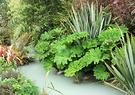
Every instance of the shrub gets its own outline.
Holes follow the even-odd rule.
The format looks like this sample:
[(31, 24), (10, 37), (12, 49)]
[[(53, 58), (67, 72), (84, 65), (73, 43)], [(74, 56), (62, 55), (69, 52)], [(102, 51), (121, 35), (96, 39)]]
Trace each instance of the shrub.
[[(51, 29), (55, 27), (59, 27), (61, 26), (61, 22), (64, 18), (67, 13), (64, 9), (64, 5), (63, 5), (61, 0), (40, 0), (39, 2), (35, 1), (23, 0), (8, 0), (8, 2), (7, 4), (9, 8), (8, 12), (10, 20), (10, 24), (11, 28), (9, 29), (13, 32), (13, 36), (12, 38), (14, 41), (19, 40), (17, 41), (24, 42), (21, 44), (27, 45), (31, 42), (35, 45), (40, 37), (42, 33)], [(18, 39), (20, 36), (21, 38), (18, 40)], [(27, 38), (27, 39), (24, 38), (28, 37)], [(33, 42), (31, 41), (34, 40)], [(27, 44), (24, 44), (25, 43)]]
[(6, 49), (1, 46), (0, 47), (0, 95), (37, 95), (39, 94), (39, 90), (37, 86), (35, 86), (33, 82), (26, 78), (21, 75), (20, 72), (15, 71), (17, 70), (17, 66), (15, 62), (14, 61), (15, 57), (16, 58), (13, 51), (12, 52), (13, 45), (11, 46), (9, 48), (8, 47), (6, 52)]
[(38, 87), (34, 85), (34, 83), (25, 77), (20, 74), (19, 74), (17, 78), (16, 79), (12, 77), (7, 79), (6, 77), (2, 82), (0, 79), (0, 86), (1, 84), (0, 89), (0, 93), (8, 94), (15, 95), (13, 94), (17, 95), (15, 94), (20, 95), (38, 95), (39, 93), (39, 88)]
[(17, 66), (13, 59), (15, 58), (13, 58), (14, 54), (12, 50), (13, 46), (12, 44), (8, 49), (6, 52), (6, 48), (2, 48), (4, 47), (0, 46), (0, 73), (2, 73), (4, 71), (9, 71), (11, 69), (16, 69), (17, 67)]
[(13, 70), (17, 69), (17, 68), (16, 64), (12, 63), (14, 62), (6, 63), (6, 60), (0, 57), (0, 73), (3, 73), (4, 71), (8, 72), (9, 70)]
[(131, 0), (118, 0), (113, 2), (109, 4), (108, 3), (111, 13), (112, 11), (112, 24), (114, 22), (120, 25), (124, 25), (128, 27), (130, 32), (131, 32), (135, 31), (134, 25), (135, 27), (135, 23), (134, 14), (133, 16), (132, 12), (135, 8), (135, 2), (134, 2)]
[(20, 66), (21, 65), (28, 64), (30, 62), (35, 61), (34, 58), (30, 57), (28, 57), (26, 56), (26, 52), (29, 52), (27, 50), (22, 47), (20, 46), (22, 45), (18, 45), (18, 48), (17, 45), (13, 44), (11, 46), (7, 47), (3, 46), (5, 47), (0, 46), (0, 59), (4, 61), (1, 61), (1, 64), (6, 65), (10, 65), (8, 64), (12, 65), (11, 64), (15, 66)]

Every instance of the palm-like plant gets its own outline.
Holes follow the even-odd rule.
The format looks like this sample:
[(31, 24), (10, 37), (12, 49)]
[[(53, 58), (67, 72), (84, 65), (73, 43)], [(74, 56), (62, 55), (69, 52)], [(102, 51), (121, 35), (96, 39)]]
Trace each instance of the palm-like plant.
[[(88, 2), (87, 1), (87, 5), (82, 5), (81, 3), (81, 9), (76, 9), (76, 11), (74, 7), (72, 7), (72, 12), (70, 18), (70, 20), (68, 20), (68, 24), (69, 24), (71, 29), (73, 32), (74, 33), (88, 32), (89, 34), (89, 35), (86, 39), (86, 40), (89, 39), (94, 38), (100, 35), (103, 30), (105, 27), (105, 25), (110, 23), (111, 15), (111, 13), (105, 13), (102, 8), (102, 6), (100, 6), (100, 10), (99, 12), (98, 4), (94, 4), (92, 2), (90, 6)], [(97, 7), (95, 6), (97, 5)]]
[[(127, 32), (127, 43), (125, 40), (122, 34), (123, 43), (122, 50), (117, 47), (118, 56), (114, 56), (112, 53), (113, 58), (115, 61), (117, 67), (117, 69), (114, 65), (110, 66), (106, 63), (105, 63), (108, 68), (110, 71), (115, 77), (117, 82), (119, 82), (122, 87), (118, 87), (106, 82), (104, 83), (107, 85), (114, 88), (127, 94), (128, 95), (135, 95), (135, 37), (132, 36), (132, 34), (131, 34), (131, 38), (130, 40), (129, 36)], [(123, 51), (125, 52), (122, 52)]]

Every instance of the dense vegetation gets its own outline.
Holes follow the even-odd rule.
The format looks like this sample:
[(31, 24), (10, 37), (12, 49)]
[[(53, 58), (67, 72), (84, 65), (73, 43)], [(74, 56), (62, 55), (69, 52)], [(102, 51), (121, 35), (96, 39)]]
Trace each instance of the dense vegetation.
[[(29, 63), (28, 58), (26, 55), (25, 46), (31, 46), (35, 48), (36, 53), (34, 57), (40, 59), (43, 63), (43, 67), (46, 71), (50, 71), (54, 67), (58, 70), (58, 74), (63, 73), (68, 77), (74, 77), (75, 82), (80, 82), (83, 77), (91, 75), (98, 80), (106, 81), (110, 78), (115, 77), (115, 83), (111, 85), (113, 87), (127, 94), (131, 95), (135, 95), (135, 76), (134, 59), (135, 55), (134, 50), (135, 41), (134, 37), (135, 31), (135, 2), (132, 0), (69, 0), (1, 0), (0, 3), (0, 45), (0, 72), (3, 73), (5, 71), (10, 73), (10, 70), (15, 69), (20, 65), (25, 65), (23, 64)], [(23, 76), (19, 76), (14, 79), (4, 80), (4, 79), (0, 81), (2, 89), (6, 87), (11, 90), (11, 94), (12, 92), (19, 91), (14, 94), (19, 94), (20, 89), (24, 90), (24, 92), (29, 92), (19, 86), (21, 80), (25, 87), (27, 84), (33, 87), (29, 89), (32, 93), (36, 93), (33, 91), (38, 90), (30, 81), (26, 79), (29, 82), (25, 83)], [(11, 81), (15, 82), (16, 86), (12, 84)], [(105, 82), (106, 86), (111, 84)], [(11, 45), (8, 49), (8, 45)], [(9, 92), (3, 92), (9, 94)], [(9, 83), (6, 85), (4, 84)], [(117, 87), (113, 86), (116, 85)]]
[(0, 36), (1, 34), (0, 39), (0, 43), (4, 45), (10, 45), (11, 44), (10, 41), (9, 26), (8, 25), (9, 19), (7, 14), (8, 10), (7, 4), (6, 1), (2, 0), (1, 2), (0, 0)]

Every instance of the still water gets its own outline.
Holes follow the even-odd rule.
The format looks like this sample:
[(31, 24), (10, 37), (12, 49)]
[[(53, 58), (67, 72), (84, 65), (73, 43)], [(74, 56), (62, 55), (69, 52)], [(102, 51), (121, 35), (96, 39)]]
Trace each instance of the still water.
[[(56, 70), (54, 67), (49, 73), (47, 80), (46, 86), (47, 84), (48, 86), (51, 81), (56, 90), (60, 91), (64, 95), (124, 95), (124, 94), (118, 91), (113, 89), (106, 86), (101, 83), (94, 83), (93, 85), (93, 82), (88, 82), (81, 84), (76, 84), (74, 83), (74, 79), (70, 77), (66, 77), (63, 75), (58, 75), (56, 74)], [(29, 78), (33, 81), (34, 81), (36, 85), (37, 85), (40, 89), (42, 93), (44, 87), (47, 92), (48, 92), (51, 91), (50, 94), (48, 95), (63, 95), (55, 91), (52, 91), (49, 88), (45, 87), (45, 81), (47, 72), (43, 70), (43, 64), (41, 62), (37, 61), (36, 62), (32, 62), (28, 65), (22, 66), (20, 69), (20, 70), (23, 74), (25, 76)], [(51, 88), (51, 85), (50, 86)]]

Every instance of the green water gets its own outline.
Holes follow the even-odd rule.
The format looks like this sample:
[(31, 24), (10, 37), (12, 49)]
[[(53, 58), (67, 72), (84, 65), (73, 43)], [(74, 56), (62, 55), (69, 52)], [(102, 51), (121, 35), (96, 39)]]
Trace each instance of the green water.
[[(76, 84), (74, 83), (74, 79), (70, 77), (66, 77), (63, 75), (58, 75), (56, 74), (56, 70), (54, 67), (49, 73), (47, 80), (47, 86), (51, 81), (52, 83), (56, 90), (57, 90), (63, 93), (63, 95), (124, 95), (124, 94), (118, 91), (108, 87), (100, 83), (91, 84), (94, 82), (89, 82), (81, 84)], [(37, 61), (35, 62), (33, 62), (28, 65), (22, 66), (20, 69), (20, 70), (23, 74), (25, 76), (29, 78), (36, 83), (36, 84), (41, 90), (42, 93), (44, 87), (45, 87), (45, 80), (47, 72), (45, 71), (44, 71), (42, 63), (41, 63)], [(55, 91), (53, 91), (48, 95), (62, 95)], [(46, 88), (44, 89), (48, 92), (52, 90), (48, 89), (50, 88)], [(51, 85), (50, 86), (51, 88)]]
[[(57, 71), (54, 67), (49, 73), (47, 80), (46, 86), (48, 86), (48, 84), (52, 83), (55, 89), (59, 91), (65, 95), (124, 95), (124, 94), (118, 91), (108, 87), (100, 83), (94, 83), (93, 85), (93, 82), (88, 82), (81, 84), (76, 84), (74, 83), (74, 79), (70, 77), (66, 77), (63, 75), (57, 75), (56, 72)], [(61, 94), (55, 91), (50, 91), (52, 90), (46, 87), (45, 86), (45, 81), (47, 72), (43, 69), (43, 64), (37, 60), (38, 61), (32, 62), (28, 65), (22, 66), (23, 67), (19, 68), (20, 70), (23, 74), (23, 75), (29, 78), (36, 83), (36, 84), (40, 89), (42, 93), (44, 87), (47, 92), (50, 92), (50, 94), (48, 95), (63, 95)], [(34, 49), (30, 49), (30, 52), (32, 52), (27, 55), (27, 56), (31, 57), (34, 56), (35, 52)], [(51, 85), (50, 86), (51, 88)]]

